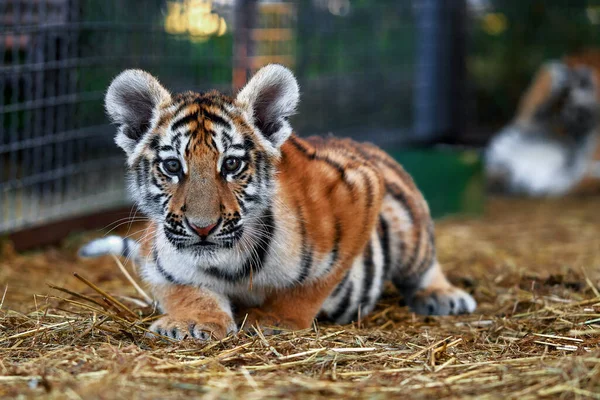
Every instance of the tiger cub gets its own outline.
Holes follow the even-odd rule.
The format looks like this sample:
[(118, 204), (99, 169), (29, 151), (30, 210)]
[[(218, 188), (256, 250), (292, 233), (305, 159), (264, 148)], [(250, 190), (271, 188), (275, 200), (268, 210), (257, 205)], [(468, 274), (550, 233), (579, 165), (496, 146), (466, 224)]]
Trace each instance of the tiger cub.
[(239, 324), (292, 329), (309, 328), (316, 316), (342, 324), (364, 317), (374, 308), (386, 280), (392, 280), (416, 313), (442, 315), (472, 312), (477, 305), (471, 296), (448, 282), (437, 260), (434, 244), (434, 229), (426, 202), (403, 168), (377, 147), (344, 139), (312, 137), (304, 140), (294, 135), (288, 119), (294, 113), (299, 99), (299, 87), (291, 71), (279, 65), (270, 65), (260, 69), (234, 99), (217, 92), (170, 94), (154, 77), (140, 70), (125, 70), (111, 84), (104, 100), (109, 117), (118, 127), (116, 142), (127, 155), (129, 188), (139, 208), (151, 219), (141, 242), (113, 236), (93, 241), (81, 249), (81, 256), (96, 256), (112, 253), (131, 257), (139, 263), (142, 278), (150, 285), (164, 315), (150, 326), (151, 331), (174, 338), (220, 339), (238, 329)]
[(515, 119), (498, 133), (491, 141), (486, 151), (486, 170), (491, 189), (533, 196), (559, 196), (568, 194), (600, 191), (600, 105), (600, 51), (588, 51), (581, 54), (567, 57), (560, 61), (550, 62), (541, 67), (533, 82), (522, 97)]

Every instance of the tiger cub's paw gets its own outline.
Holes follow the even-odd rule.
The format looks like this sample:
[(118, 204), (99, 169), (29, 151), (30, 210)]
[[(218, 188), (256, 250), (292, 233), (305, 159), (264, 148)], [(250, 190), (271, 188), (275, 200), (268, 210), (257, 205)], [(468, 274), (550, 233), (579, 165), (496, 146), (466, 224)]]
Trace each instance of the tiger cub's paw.
[(158, 337), (155, 333), (159, 335), (168, 337), (175, 340), (196, 339), (205, 341), (210, 340), (221, 340), (231, 333), (236, 331), (235, 323), (231, 321), (215, 322), (217, 321), (203, 322), (192, 319), (187, 320), (172, 318), (168, 315), (162, 317), (153, 323), (149, 329), (152, 333), (148, 333), (148, 337)]
[(409, 302), (410, 308), (415, 312), (422, 315), (455, 315), (472, 313), (475, 309), (477, 304), (473, 297), (461, 289), (454, 286), (439, 288), (430, 288), (424, 289), (416, 293)]

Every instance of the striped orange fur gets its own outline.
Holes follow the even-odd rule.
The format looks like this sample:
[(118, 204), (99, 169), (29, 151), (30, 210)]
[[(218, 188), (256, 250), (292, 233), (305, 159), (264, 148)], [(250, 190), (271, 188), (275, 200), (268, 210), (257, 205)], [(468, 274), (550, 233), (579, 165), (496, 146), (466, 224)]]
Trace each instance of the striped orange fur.
[(151, 330), (176, 338), (220, 338), (237, 329), (240, 323), (294, 329), (308, 328), (317, 316), (343, 324), (361, 318), (374, 308), (386, 280), (392, 280), (415, 311), (424, 314), (454, 314), (474, 311), (475, 303), (471, 296), (448, 283), (436, 258), (433, 226), (427, 204), (410, 177), (392, 158), (375, 146), (344, 139), (313, 137), (303, 139), (293, 134), (288, 121), (298, 102), (298, 86), (292, 74), (282, 66), (272, 65), (261, 69), (235, 99), (216, 92), (171, 95), (151, 76), (141, 71), (125, 71), (111, 84), (106, 99), (108, 114), (119, 126), (116, 142), (126, 151), (131, 192), (142, 210), (152, 219), (143, 243), (112, 237), (93, 241), (81, 250), (87, 256), (115, 253), (133, 256), (141, 265), (141, 274), (151, 287), (166, 315), (154, 323)]

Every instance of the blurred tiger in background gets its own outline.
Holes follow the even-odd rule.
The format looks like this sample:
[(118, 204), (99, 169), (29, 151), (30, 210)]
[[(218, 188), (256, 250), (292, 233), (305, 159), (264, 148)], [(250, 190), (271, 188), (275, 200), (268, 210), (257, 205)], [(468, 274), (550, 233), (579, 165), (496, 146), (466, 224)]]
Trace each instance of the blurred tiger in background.
[(530, 86), (521, 99), (515, 119), (494, 137), (485, 152), (486, 171), (491, 191), (534, 196), (558, 196), (575, 193), (600, 192), (600, 148), (599, 133), (600, 97), (600, 52), (589, 51), (579, 55), (566, 57), (561, 61), (550, 62), (541, 67)]
[(106, 96), (106, 108), (111, 119), (119, 126), (115, 142), (126, 152), (131, 194), (150, 222), (140, 243), (123, 237), (109, 237), (93, 241), (80, 250), (83, 257), (116, 254), (131, 257), (139, 263), (141, 275), (150, 286), (165, 315), (152, 324), (151, 331), (176, 339), (193, 338), (202, 339), (221, 338), (238, 329), (240, 324), (293, 329), (309, 328), (317, 316), (339, 323), (359, 320), (373, 309), (382, 292), (384, 281), (391, 280), (404, 296), (409, 306), (417, 313), (443, 315), (473, 312), (476, 304), (472, 296), (448, 282), (436, 257), (433, 225), (426, 202), (408, 174), (390, 156), (374, 146), (343, 139), (314, 137), (303, 139), (293, 134), (289, 119), (298, 104), (299, 90), (294, 74), (280, 65), (270, 65), (260, 70), (234, 99), (217, 92), (170, 94), (154, 77), (140, 70), (125, 71), (112, 82)]

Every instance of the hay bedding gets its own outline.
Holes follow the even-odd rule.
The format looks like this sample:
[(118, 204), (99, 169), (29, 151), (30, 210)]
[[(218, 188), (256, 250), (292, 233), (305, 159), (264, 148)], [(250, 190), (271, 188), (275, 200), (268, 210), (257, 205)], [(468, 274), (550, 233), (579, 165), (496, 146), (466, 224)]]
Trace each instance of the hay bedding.
[[(359, 324), (343, 326), (319, 325), (310, 330), (265, 337), (258, 331), (252, 338), (241, 334), (215, 343), (154, 341), (144, 338), (144, 331), (153, 317), (151, 307), (143, 307), (142, 297), (110, 258), (82, 262), (74, 256), (75, 249), (86, 237), (71, 238), (62, 247), (31, 254), (13, 254), (5, 244), (0, 266), (0, 397), (99, 398), (246, 398), (382, 398), (406, 396), (413, 398), (464, 397), (526, 398), (531, 397), (600, 398), (600, 295), (597, 289), (600, 276), (600, 198), (555, 201), (491, 200), (486, 217), (477, 220), (449, 219), (438, 223), (437, 233), (440, 257), (454, 281), (474, 292), (480, 306), (474, 316), (426, 318), (415, 316), (399, 304), (393, 290), (389, 290), (375, 312)], [(50, 289), (47, 283), (65, 290)]]

